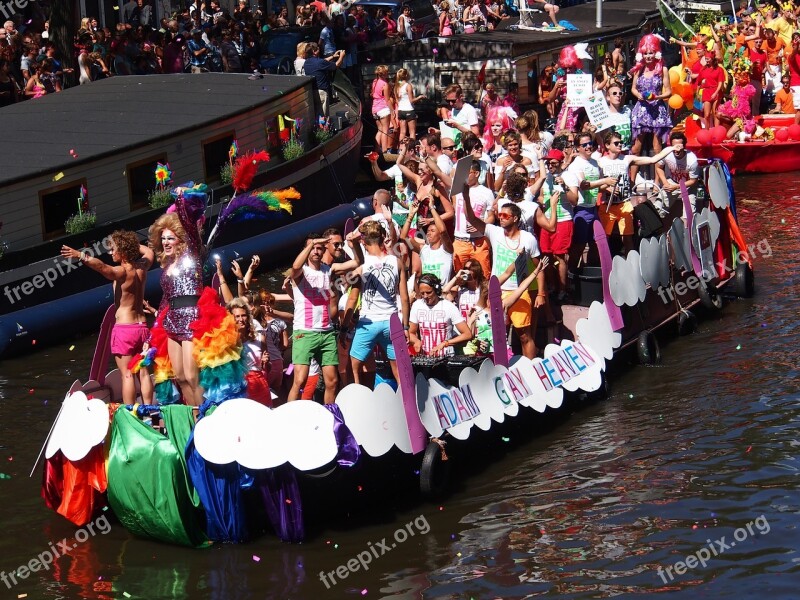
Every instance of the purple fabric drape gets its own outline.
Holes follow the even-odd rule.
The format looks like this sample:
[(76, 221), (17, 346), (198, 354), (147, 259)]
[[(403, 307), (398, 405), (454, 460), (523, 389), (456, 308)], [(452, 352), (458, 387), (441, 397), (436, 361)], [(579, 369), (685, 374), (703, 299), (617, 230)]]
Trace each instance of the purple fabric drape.
[(336, 439), (339, 450), (336, 457), (339, 466), (344, 467), (352, 467), (357, 463), (361, 455), (361, 451), (359, 446), (351, 432), (345, 423), (339, 406), (335, 404), (331, 404), (323, 405), (334, 415), (334, 435)]

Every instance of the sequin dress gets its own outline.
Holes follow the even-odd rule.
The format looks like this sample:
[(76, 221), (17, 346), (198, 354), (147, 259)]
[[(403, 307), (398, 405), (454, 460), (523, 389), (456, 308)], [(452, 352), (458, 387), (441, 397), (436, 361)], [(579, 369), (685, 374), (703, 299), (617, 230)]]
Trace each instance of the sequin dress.
[[(631, 113), (631, 124), (632, 136), (634, 140), (644, 133), (652, 133), (658, 136), (662, 142), (666, 142), (673, 125), (670, 119), (666, 103), (662, 100), (653, 101), (639, 100), (635, 105)], [(639, 75), (636, 84), (636, 88), (643, 97), (650, 95), (661, 95), (663, 88), (662, 74), (658, 73), (651, 76)]]
[(194, 336), (189, 325), (199, 317), (199, 310), (196, 305), (170, 309), (170, 300), (184, 296), (200, 296), (203, 290), (203, 279), (201, 255), (201, 242), (196, 222), (191, 218), (190, 209), (182, 197), (175, 202), (176, 212), (187, 235), (187, 248), (185, 252), (163, 269), (160, 281), (163, 293), (162, 301), (159, 312), (165, 311), (163, 326), (169, 338), (179, 341), (189, 341)]

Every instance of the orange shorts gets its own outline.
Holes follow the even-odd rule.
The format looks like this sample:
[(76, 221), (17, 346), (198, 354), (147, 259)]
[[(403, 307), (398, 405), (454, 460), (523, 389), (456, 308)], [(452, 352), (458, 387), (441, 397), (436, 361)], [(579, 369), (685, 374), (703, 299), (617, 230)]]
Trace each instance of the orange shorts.
[(619, 230), (621, 235), (634, 235), (633, 212), (633, 208), (631, 203), (627, 201), (622, 203), (609, 205), (607, 211), (605, 206), (598, 207), (598, 215), (601, 222), (607, 235), (612, 235), (617, 221), (619, 224)]
[[(532, 304), (530, 294), (527, 289), (522, 295), (508, 310), (508, 316), (512, 326), (519, 329), (527, 327), (532, 324)], [(502, 297), (506, 298), (512, 291), (507, 290), (502, 292)]]

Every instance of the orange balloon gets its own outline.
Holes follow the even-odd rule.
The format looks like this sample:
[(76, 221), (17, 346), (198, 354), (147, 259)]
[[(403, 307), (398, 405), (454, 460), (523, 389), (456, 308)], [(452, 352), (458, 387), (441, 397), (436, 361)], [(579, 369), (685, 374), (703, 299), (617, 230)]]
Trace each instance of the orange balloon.
[(681, 82), (676, 82), (671, 85), (673, 95), (674, 93), (682, 97), (685, 95), (685, 86), (687, 85)]
[(676, 110), (680, 109), (684, 105), (684, 101), (682, 97), (677, 94), (673, 94), (670, 98), (668, 103), (670, 107)]

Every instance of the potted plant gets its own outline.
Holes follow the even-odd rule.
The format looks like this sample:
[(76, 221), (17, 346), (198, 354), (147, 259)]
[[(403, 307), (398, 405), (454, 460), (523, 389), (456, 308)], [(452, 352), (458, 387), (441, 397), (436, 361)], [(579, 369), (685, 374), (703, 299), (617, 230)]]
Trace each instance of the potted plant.
[(299, 140), (294, 133), (293, 133), (289, 139), (284, 145), (282, 151), (283, 158), (287, 161), (293, 160), (302, 156), (305, 152), (302, 141)]
[(88, 193), (85, 186), (81, 186), (80, 193), (78, 200), (78, 212), (67, 219), (65, 223), (65, 231), (69, 234), (75, 234), (83, 232), (93, 228), (96, 223), (96, 215), (94, 211), (89, 209), (88, 200)]

